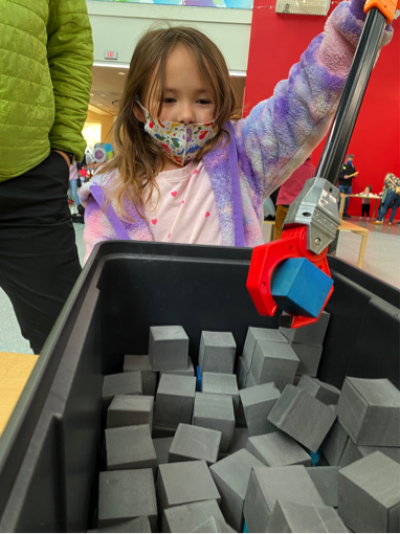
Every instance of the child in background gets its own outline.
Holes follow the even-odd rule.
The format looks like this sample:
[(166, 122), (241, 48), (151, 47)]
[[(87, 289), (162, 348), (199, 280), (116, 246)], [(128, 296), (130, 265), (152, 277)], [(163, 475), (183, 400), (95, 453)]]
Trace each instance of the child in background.
[[(124, 239), (213, 245), (253, 247), (262, 244), (263, 201), (301, 165), (323, 138), (330, 125), (352, 62), (365, 17), (362, 0), (353, 0), (338, 5), (327, 21), (324, 32), (313, 40), (299, 62), (290, 71), (288, 80), (281, 81), (276, 87), (273, 96), (257, 105), (246, 118), (234, 123), (230, 121), (239, 110), (225, 61), (218, 47), (198, 30), (186, 27), (175, 27), (150, 31), (143, 36), (135, 48), (126, 82), (120, 113), (114, 125), (114, 139), (117, 155), (88, 183), (81, 188), (81, 198), (87, 204), (85, 229), (86, 259), (96, 243), (106, 240)], [(388, 26), (382, 43), (390, 42), (392, 31)]]
[[(360, 219), (362, 219), (365, 215), (367, 219), (368, 220), (369, 220), (370, 212), (370, 202), (371, 202), (370, 198), (364, 198), (362, 199), (361, 208), (361, 215)], [(368, 197), (372, 194), (372, 186), (370, 185), (366, 187), (362, 194), (360, 195)]]

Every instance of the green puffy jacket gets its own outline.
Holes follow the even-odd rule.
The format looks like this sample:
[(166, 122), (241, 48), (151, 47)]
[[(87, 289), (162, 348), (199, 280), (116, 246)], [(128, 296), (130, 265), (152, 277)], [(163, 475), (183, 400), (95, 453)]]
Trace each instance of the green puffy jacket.
[(0, 0), (0, 182), (20, 175), (35, 167), (49, 155), (51, 148), (74, 153), (77, 160), (83, 160), (86, 143), (81, 132), (86, 119), (92, 78), (93, 48), (91, 29), (85, 0)]

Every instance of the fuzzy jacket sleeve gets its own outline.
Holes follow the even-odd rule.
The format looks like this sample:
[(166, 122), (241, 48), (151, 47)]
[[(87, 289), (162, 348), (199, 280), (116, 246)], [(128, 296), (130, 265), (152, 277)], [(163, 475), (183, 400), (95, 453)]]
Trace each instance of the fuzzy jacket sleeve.
[(103, 175), (97, 175), (89, 182), (83, 184), (79, 191), (79, 196), (82, 203), (85, 207), (85, 226), (83, 235), (86, 249), (84, 260), (85, 264), (95, 245), (104, 241), (115, 240), (117, 239), (116, 234), (106, 215), (92, 196), (90, 192), (90, 186), (94, 183), (102, 183)]
[[(364, 0), (352, 0), (352, 2), (341, 2), (327, 20), (324, 31), (314, 39), (301, 57), (300, 61), (291, 68), (288, 79), (278, 83), (271, 98), (258, 104), (247, 117), (234, 125), (240, 158), (249, 168), (255, 193), (264, 200), (278, 187), (302, 164), (324, 137), (328, 130), (339, 101), (341, 93), (347, 78), (365, 18), (363, 10)], [(382, 44), (387, 44), (392, 36), (392, 28), (387, 26)]]

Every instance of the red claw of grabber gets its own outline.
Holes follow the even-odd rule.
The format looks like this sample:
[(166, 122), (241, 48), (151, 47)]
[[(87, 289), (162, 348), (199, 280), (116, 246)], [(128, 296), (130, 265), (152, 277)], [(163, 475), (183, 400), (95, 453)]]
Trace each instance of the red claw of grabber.
[[(306, 258), (319, 268), (327, 275), (331, 277), (328, 263), (326, 258), (327, 247), (321, 254), (317, 255), (307, 250), (307, 226), (300, 226), (284, 230), (280, 239), (261, 246), (254, 247), (246, 286), (258, 311), (262, 315), (273, 316), (278, 307), (271, 293), (271, 281), (273, 273), (277, 266), (282, 262), (290, 258)], [(300, 316), (294, 316), (291, 328), (296, 328), (316, 322), (319, 318), (306, 317)], [(320, 314), (321, 315), (333, 291), (333, 286), (328, 295)]]

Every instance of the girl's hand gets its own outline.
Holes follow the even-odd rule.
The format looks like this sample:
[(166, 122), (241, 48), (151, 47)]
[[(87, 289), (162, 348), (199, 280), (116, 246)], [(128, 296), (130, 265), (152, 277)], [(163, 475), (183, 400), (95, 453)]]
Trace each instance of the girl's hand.
[[(361, 21), (365, 21), (366, 17), (366, 13), (364, 12), (365, 0), (351, 0), (350, 6), (350, 10), (355, 17), (359, 20)], [(391, 22), (387, 27), (386, 29), (390, 29), (391, 25)]]

